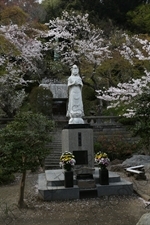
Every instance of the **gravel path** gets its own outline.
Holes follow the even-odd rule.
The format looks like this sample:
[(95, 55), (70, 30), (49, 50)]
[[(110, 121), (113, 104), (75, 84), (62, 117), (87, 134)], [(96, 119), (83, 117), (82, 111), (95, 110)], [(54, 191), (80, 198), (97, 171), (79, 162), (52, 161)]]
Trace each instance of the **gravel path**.
[[(123, 197), (116, 196), (97, 198), (91, 198), (91, 196), (86, 196), (86, 198), (78, 200), (70, 201), (45, 202), (39, 199), (38, 200), (37, 185), (37, 180), (38, 174), (34, 173), (28, 173), (27, 178), (25, 194), (26, 201), (28, 205), (28, 209), (19, 210), (16, 205), (18, 198), (20, 175), (18, 174), (15, 182), (10, 185), (0, 186), (0, 225), (47, 225), (45, 224), (54, 225), (109, 225), (135, 225), (143, 214), (150, 211), (150, 206), (148, 206), (148, 202), (144, 200), (134, 193), (133, 196), (127, 197), (121, 196)], [(140, 191), (142, 186), (143, 192), (149, 194), (150, 188), (149, 176), (147, 181), (136, 185)], [(125, 174), (121, 173), (122, 176), (125, 177)]]

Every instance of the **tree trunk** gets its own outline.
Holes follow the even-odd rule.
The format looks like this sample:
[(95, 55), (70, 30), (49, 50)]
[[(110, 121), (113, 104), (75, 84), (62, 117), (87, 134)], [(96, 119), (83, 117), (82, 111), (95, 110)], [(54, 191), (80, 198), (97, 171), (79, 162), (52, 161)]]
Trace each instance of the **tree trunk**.
[(22, 176), (20, 186), (19, 199), (18, 203), (18, 207), (21, 208), (25, 207), (24, 198), (25, 183), (26, 177), (26, 172), (25, 170), (22, 174)]

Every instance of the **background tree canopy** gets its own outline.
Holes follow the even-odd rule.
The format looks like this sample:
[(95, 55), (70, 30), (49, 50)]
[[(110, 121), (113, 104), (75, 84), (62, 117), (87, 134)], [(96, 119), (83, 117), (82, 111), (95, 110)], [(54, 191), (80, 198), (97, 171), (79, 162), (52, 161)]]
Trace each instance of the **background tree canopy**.
[[(37, 103), (39, 100), (39, 93), (35, 91), (43, 80), (47, 82), (59, 82), (66, 83), (67, 78), (70, 74), (70, 67), (74, 62), (80, 67), (80, 74), (84, 82), (86, 96), (84, 99), (87, 110), (86, 111), (87, 115), (93, 108), (93, 104), (97, 109), (97, 102), (95, 98), (97, 90), (114, 86), (116, 87), (119, 82), (127, 82), (133, 79), (139, 78), (144, 75), (145, 70), (150, 71), (149, 58), (149, 43), (150, 39), (149, 34), (149, 8), (150, 4), (146, 1), (130, 1), (114, 0), (92, 1), (74, 0), (70, 1), (62, 0), (43, 0), (41, 5), (33, 0), (11, 1), (3, 0), (0, 4), (1, 5), (0, 14), (0, 21), (2, 25), (0, 28), (0, 38), (1, 42), (0, 51), (0, 101), (0, 112), (6, 116), (13, 117), (19, 110), (32, 109), (35, 113), (41, 109), (44, 111), (42, 105)], [(51, 109), (45, 110), (46, 114), (51, 114)], [(134, 36), (133, 31), (139, 34)], [(42, 101), (46, 106), (45, 100)], [(33, 99), (37, 100), (36, 104)], [(125, 32), (123, 28), (127, 28)], [(88, 103), (92, 101), (91, 105)]]
[(127, 13), (130, 11), (134, 11), (139, 6), (144, 5), (149, 3), (149, 1), (145, 0), (125, 0), (127, 1), (121, 0), (100, 0), (102, 1), (96, 0), (93, 1), (91, 0), (86, 1), (82, 0), (68, 0), (70, 1), (64, 0), (42, 0), (42, 5), (46, 11), (46, 16), (45, 21), (48, 22), (50, 18), (51, 19), (61, 15), (62, 11), (65, 10), (70, 11), (68, 10), (73, 10), (84, 13), (89, 13), (89, 18), (92, 23), (97, 24), (101, 23), (101, 20), (105, 20), (107, 21), (110, 19), (115, 23), (120, 26), (126, 28), (126, 26), (129, 30), (130, 26), (128, 25), (127, 18)]

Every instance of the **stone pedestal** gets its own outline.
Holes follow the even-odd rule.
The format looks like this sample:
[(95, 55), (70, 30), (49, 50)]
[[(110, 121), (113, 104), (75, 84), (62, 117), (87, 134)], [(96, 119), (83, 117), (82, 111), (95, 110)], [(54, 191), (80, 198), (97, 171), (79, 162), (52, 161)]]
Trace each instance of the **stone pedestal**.
[(99, 169), (99, 183), (102, 185), (109, 185), (109, 173), (107, 169), (108, 168), (103, 168), (105, 169)]
[(85, 166), (93, 168), (94, 166), (94, 158), (93, 139), (93, 130), (91, 126), (87, 124), (68, 124), (62, 131), (62, 153), (66, 151), (72, 152), (75, 156), (76, 162), (75, 168), (81, 168), (81, 166)]
[(64, 174), (64, 185), (66, 188), (69, 187), (73, 187), (73, 171), (65, 171)]
[[(75, 176), (73, 176), (73, 183), (74, 183), (73, 187), (67, 187), (69, 188), (64, 187), (64, 171), (63, 169), (51, 170), (47, 170), (43, 173), (39, 174), (38, 179), (38, 194), (40, 198), (46, 201), (67, 200), (78, 199), (80, 198), (80, 194), (84, 192), (96, 190), (97, 194), (97, 197), (114, 195), (132, 195), (133, 191), (133, 185), (131, 182), (121, 179), (119, 175), (113, 172), (109, 171), (109, 185), (100, 185), (99, 182), (99, 168), (95, 168), (93, 172), (93, 179), (90, 179), (90, 177), (88, 174), (83, 174), (81, 173), (81, 179), (77, 179), (79, 178)], [(89, 176), (89, 179), (85, 179), (83, 180), (82, 178), (85, 178), (85, 175)]]

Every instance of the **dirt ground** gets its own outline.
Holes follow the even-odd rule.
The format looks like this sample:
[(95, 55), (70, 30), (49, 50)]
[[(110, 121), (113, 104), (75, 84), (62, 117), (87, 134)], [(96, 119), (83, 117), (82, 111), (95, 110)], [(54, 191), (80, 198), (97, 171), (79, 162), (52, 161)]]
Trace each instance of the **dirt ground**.
[(20, 176), (19, 174), (16, 174), (16, 181), (9, 185), (4, 185), (0, 186), (0, 225), (47, 225), (45, 224), (54, 225), (120, 225), (136, 225), (141, 216), (145, 213), (150, 212), (150, 202), (148, 202), (150, 194), (150, 181), (149, 172), (147, 172), (147, 181), (137, 181), (132, 177), (127, 177), (124, 173), (120, 172), (121, 176), (132, 181), (136, 191), (142, 193), (142, 198), (135, 193), (131, 196), (114, 196), (98, 198), (88, 193), (84, 197), (79, 200), (69, 201), (63, 201), (44, 202), (38, 198), (37, 183), (38, 177), (38, 173), (28, 173), (27, 177), (25, 194), (25, 198), (28, 208), (23, 210), (18, 209), (16, 204), (18, 199)]

